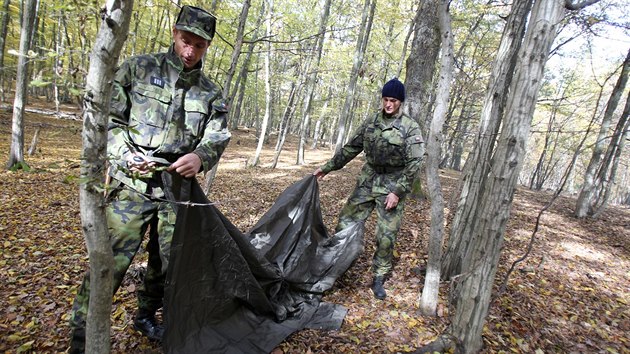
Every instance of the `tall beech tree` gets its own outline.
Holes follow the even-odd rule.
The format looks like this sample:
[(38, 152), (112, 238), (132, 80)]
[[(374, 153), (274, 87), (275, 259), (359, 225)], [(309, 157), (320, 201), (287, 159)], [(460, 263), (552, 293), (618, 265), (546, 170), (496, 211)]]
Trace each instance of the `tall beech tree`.
[(343, 108), (340, 113), (336, 135), (335, 152), (338, 152), (343, 146), (346, 135), (347, 126), (353, 115), (353, 110), (357, 83), (359, 76), (359, 70), (363, 63), (371, 30), (377, 0), (366, 0), (364, 4), (363, 12), (360, 28), (353, 59), (353, 65), (351, 70)]
[(468, 265), (462, 264), (470, 251), (472, 244), (471, 237), (473, 222), (477, 217), (478, 210), (476, 206), (478, 196), (482, 193), (484, 186), (481, 181), (490, 173), (490, 166), (484, 163), (480, 164), (477, 162), (490, 160), (495, 147), (497, 134), (502, 121), (506, 103), (508, 90), (511, 83), (516, 63), (517, 56), (525, 30), (526, 21), (532, 4), (532, 0), (517, 0), (512, 5), (512, 10), (507, 20), (488, 84), (484, 101), (476, 143), (465, 165), (461, 178), (460, 192), (457, 209), (451, 225), (451, 230), (448, 245), (442, 263), (442, 277), (448, 279), (461, 273)]
[[(493, 285), (498, 265), (500, 252), (518, 178), (526, 152), (526, 144), (545, 65), (557, 32), (557, 27), (564, 15), (566, 8), (576, 10), (593, 3), (573, 4), (559, 0), (541, 0), (534, 3), (522, 43), (517, 55), (514, 73), (505, 102), (505, 107), (496, 146), (489, 159), (478, 159), (475, 155), (470, 162), (473, 166), (487, 165), (489, 170), (478, 179), (481, 188), (471, 204), (462, 203), (462, 196), (458, 208), (458, 213), (465, 215), (476, 214), (473, 218), (468, 219), (468, 233), (456, 236), (461, 243), (465, 238), (468, 244), (468, 250), (461, 260), (461, 268), (453, 282), (451, 303), (454, 307), (450, 327), (434, 344), (454, 346), (459, 353), (478, 353), (483, 346), (482, 335), (483, 328), (489, 309)], [(521, 25), (519, 20), (507, 22), (516, 26), (505, 30), (504, 35), (510, 33)], [(514, 3), (515, 13), (519, 13), (519, 1)], [(463, 199), (472, 197), (468, 193)], [(522, 4), (525, 9), (530, 4)], [(501, 60), (495, 64), (501, 66)], [(459, 210), (466, 207), (471, 210)]]
[(20, 36), (20, 46), (17, 72), (16, 87), (13, 108), (11, 148), (8, 161), (6, 167), (9, 169), (14, 169), (29, 168), (24, 159), (24, 113), (28, 82), (29, 52), (31, 44), (33, 24), (36, 16), (37, 0), (25, 0), (22, 12), (22, 16)]
[(113, 288), (113, 256), (108, 235), (103, 188), (105, 184), (105, 177), (107, 134), (107, 125), (111, 96), (113, 77), (120, 53), (127, 36), (134, 0), (115, 0), (106, 2), (103, 8), (101, 25), (90, 58), (90, 66), (87, 77), (83, 106), (83, 147), (81, 163), (80, 196), (81, 220), (89, 256), (90, 270), (90, 298), (86, 330), (86, 353), (110, 353), (110, 322)]
[(450, 0), (441, 0), (438, 10), (440, 31), (442, 40), (439, 78), (437, 87), (435, 108), (427, 142), (427, 159), (426, 170), (428, 191), (431, 199), (431, 222), (428, 252), (429, 257), (426, 270), (425, 282), (420, 299), (420, 309), (424, 315), (436, 315), (437, 310), (440, 279), (440, 263), (442, 252), (442, 242), (444, 231), (444, 200), (438, 170), (441, 158), (441, 149), (443, 141), (443, 127), (448, 105), (448, 100), (453, 74), (453, 38), (449, 8)]
[(604, 159), (607, 141), (612, 146), (619, 143), (614, 139), (610, 140), (607, 138), (610, 134), (609, 130), (613, 122), (613, 118), (618, 105), (627, 83), (630, 70), (630, 50), (623, 63), (621, 72), (611, 94), (607, 103), (597, 139), (593, 147), (591, 158), (585, 173), (584, 182), (577, 199), (575, 215), (580, 218), (588, 216), (592, 216), (597, 209), (598, 200), (605, 194), (603, 185), (608, 182), (608, 177), (606, 172), (611, 163), (610, 159), (614, 154), (605, 155), (607, 159)]

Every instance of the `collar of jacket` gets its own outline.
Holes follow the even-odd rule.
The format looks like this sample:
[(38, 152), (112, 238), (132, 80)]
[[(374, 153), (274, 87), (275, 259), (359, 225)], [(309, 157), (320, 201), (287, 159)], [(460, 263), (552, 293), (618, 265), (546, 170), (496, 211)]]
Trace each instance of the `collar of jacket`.
[(382, 108), (381, 110), (381, 114), (384, 119), (396, 119), (402, 117), (403, 113), (403, 104), (401, 104), (396, 114), (390, 115), (386, 115), (384, 110)]
[(172, 44), (166, 56), (168, 64), (172, 66), (180, 75), (180, 77), (185, 78), (188, 80), (196, 78), (200, 76), (202, 71), (203, 63), (204, 58), (201, 59), (194, 68), (185, 72), (183, 62), (179, 56), (175, 52), (174, 48), (174, 44)]

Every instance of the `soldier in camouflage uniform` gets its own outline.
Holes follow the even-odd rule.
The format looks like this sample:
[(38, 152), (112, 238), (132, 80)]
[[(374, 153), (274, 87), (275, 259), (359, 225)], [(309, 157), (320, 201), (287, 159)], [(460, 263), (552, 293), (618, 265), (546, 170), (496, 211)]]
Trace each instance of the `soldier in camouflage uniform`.
[(396, 79), (392, 79), (384, 85), (382, 92), (382, 110), (366, 120), (359, 126), (347, 144), (324, 165), (312, 173), (320, 179), (330, 172), (341, 168), (363, 151), (365, 155), (366, 161), (357, 180), (356, 188), (348, 199), (339, 216), (336, 233), (353, 223), (366, 220), (375, 208), (377, 213), (376, 249), (373, 259), (372, 270), (374, 277), (372, 288), (376, 299), (383, 299), (387, 296), (383, 286), (385, 276), (391, 271), (394, 246), (401, 224), (406, 193), (410, 192), (412, 182), (421, 164), (424, 153), (424, 144), (418, 123), (406, 115), (402, 113), (401, 105), (405, 98), (404, 85)]
[[(174, 178), (194, 178), (199, 171), (209, 171), (218, 161), (230, 139), (226, 121), (227, 109), (218, 87), (202, 74), (203, 58), (215, 33), (216, 19), (210, 13), (195, 7), (183, 6), (173, 29), (173, 44), (167, 53), (135, 56), (125, 61), (116, 73), (113, 90), (108, 139), (111, 185), (108, 193), (106, 214), (115, 263), (114, 276), (114, 292), (118, 289), (147, 229), (150, 235), (147, 247), (149, 260), (143, 286), (138, 291), (138, 310), (133, 326), (152, 340), (161, 340), (164, 328), (156, 321), (155, 313), (162, 305), (165, 278), (176, 216), (173, 206), (163, 198), (165, 193), (160, 173), (171, 173)], [(87, 274), (75, 298), (70, 323), (72, 330), (71, 353), (82, 353), (85, 346), (85, 325), (89, 296), (89, 274)]]

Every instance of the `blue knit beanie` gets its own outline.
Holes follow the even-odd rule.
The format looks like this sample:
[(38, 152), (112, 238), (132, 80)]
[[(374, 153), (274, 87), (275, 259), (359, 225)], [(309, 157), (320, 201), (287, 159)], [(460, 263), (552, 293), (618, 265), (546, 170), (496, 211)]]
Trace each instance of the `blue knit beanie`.
[(382, 91), (382, 97), (390, 97), (395, 98), (401, 101), (405, 101), (405, 89), (404, 84), (397, 79), (398, 78), (393, 78), (384, 85)]

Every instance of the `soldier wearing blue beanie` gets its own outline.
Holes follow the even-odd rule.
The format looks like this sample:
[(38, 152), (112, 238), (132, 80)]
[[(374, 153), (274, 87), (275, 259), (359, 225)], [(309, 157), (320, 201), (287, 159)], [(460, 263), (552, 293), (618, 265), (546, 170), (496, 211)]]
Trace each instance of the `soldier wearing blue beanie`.
[(405, 100), (405, 88), (403, 84), (397, 78), (393, 78), (384, 85), (382, 91), (382, 97), (388, 97), (395, 98), (402, 102), (406, 101)]
[(354, 133), (347, 144), (324, 165), (312, 173), (320, 179), (332, 171), (340, 169), (360, 153), (365, 152), (366, 162), (359, 175), (355, 189), (348, 199), (339, 216), (336, 233), (358, 222), (365, 221), (374, 209), (377, 213), (376, 240), (376, 250), (374, 254), (372, 267), (373, 279), (372, 288), (375, 298), (383, 300), (386, 296), (384, 283), (392, 268), (394, 246), (401, 224), (406, 195), (410, 192), (412, 183), (424, 157), (423, 141), (418, 123), (402, 112), (401, 106), (405, 99), (405, 86), (395, 77), (382, 87), (382, 108), (362, 123)]

